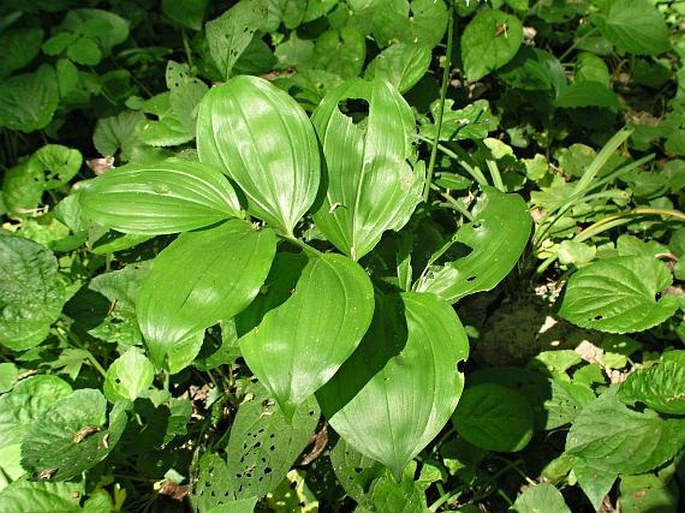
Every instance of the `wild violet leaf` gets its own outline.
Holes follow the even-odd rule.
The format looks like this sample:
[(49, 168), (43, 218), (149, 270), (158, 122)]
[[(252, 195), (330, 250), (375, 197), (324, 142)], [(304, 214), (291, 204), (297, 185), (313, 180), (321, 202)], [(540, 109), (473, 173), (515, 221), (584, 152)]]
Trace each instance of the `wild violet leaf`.
[(16, 130), (28, 133), (46, 127), (51, 121), (59, 103), (59, 92), (57, 78), (54, 68), (47, 64), (42, 64), (35, 72), (16, 75), (1, 81), (0, 86), (0, 125), (12, 130)]
[(573, 473), (578, 481), (578, 483), (596, 510), (599, 510), (604, 499), (611, 489), (618, 476), (617, 474), (603, 469), (598, 469), (594, 468), (581, 459), (577, 459), (573, 465)]
[[(504, 194), (491, 187), (484, 187), (485, 197), (482, 204), (472, 222), (461, 226), (452, 238), (451, 243), (462, 243), (471, 248), (471, 252), (465, 256), (441, 265), (430, 265), (413, 287), (416, 292), (434, 292), (447, 301), (454, 302), (465, 296), (473, 293), (492, 289), (511, 271), (523, 252), (528, 241), (532, 221), (524, 201), (520, 196), (512, 194)], [(440, 255), (436, 255), (433, 259), (435, 262)]]
[(127, 423), (124, 402), (116, 403), (107, 417), (107, 402), (102, 393), (94, 389), (80, 389), (53, 404), (41, 417), (34, 421), (22, 444), (22, 465), (30, 472), (36, 475), (43, 473), (57, 480), (68, 480), (74, 478), (103, 460), (117, 443)]
[[(325, 196), (314, 218), (316, 225), (331, 243), (356, 261), (373, 249), (385, 231), (400, 229), (406, 224), (421, 198), (423, 171), (418, 164), (413, 170), (409, 160), (414, 154), (412, 139), (415, 128), (414, 118), (409, 106), (399, 93), (389, 83), (379, 79), (369, 82), (359, 79), (343, 84), (325, 97), (311, 118), (322, 143), (326, 167)], [(368, 107), (368, 114), (354, 112), (353, 102), (361, 99)], [(340, 110), (340, 105), (349, 102), (347, 115)]]
[(533, 433), (533, 412), (523, 395), (504, 386), (492, 383), (488, 383), (470, 387), (465, 390), (452, 417), (452, 421), (458, 433), (471, 444), (487, 450), (502, 452), (516, 452), (522, 450), (531, 440)]
[(521, 21), (515, 16), (496, 9), (484, 9), (473, 18), (465, 28), (461, 37), (461, 54), (467, 79), (473, 82), (478, 80), (509, 62), (517, 52), (523, 40), (523, 27)]
[(51, 251), (36, 243), (17, 236), (0, 235), (0, 306), (0, 344), (14, 351), (21, 351), (35, 346), (41, 343), (49, 333), (50, 325), (59, 317), (65, 298), (64, 287), (58, 276), (58, 262)]
[(291, 416), (294, 408), (303, 402), (332, 377), (342, 364), (354, 351), (370, 324), (373, 312), (373, 289), (368, 276), (359, 265), (340, 255), (330, 254), (312, 255), (300, 277), (290, 298), (278, 307), (268, 312), (258, 326), (241, 338), (240, 347), (246, 362), (252, 371), (275, 397), (287, 417)]
[(616, 398), (618, 387), (613, 386), (590, 405), (584, 408), (577, 417), (566, 438), (566, 452), (583, 460), (591, 467), (608, 472), (624, 474), (638, 474), (647, 472), (666, 462), (680, 450), (685, 442), (685, 419), (663, 419), (650, 409), (640, 412), (629, 409)]
[(677, 350), (666, 352), (662, 355), (661, 363), (655, 365), (647, 369), (639, 369), (631, 373), (626, 380), (620, 385), (618, 396), (620, 400), (630, 405), (640, 402), (661, 413), (673, 415), (685, 415), (685, 351)]
[(213, 167), (195, 162), (175, 159), (148, 165), (131, 164), (111, 170), (92, 181), (80, 193), (80, 201), (86, 215), (98, 223), (121, 232), (144, 235), (154, 235), (186, 231), (207, 226), (232, 217), (241, 217), (240, 206), (232, 186), (223, 174)]
[(666, 51), (670, 48), (668, 27), (661, 13), (647, 0), (616, 0), (603, 4), (603, 8), (590, 18), (602, 34), (622, 52), (627, 52), (639, 55), (656, 55)]
[(236, 76), (223, 85), (212, 88), (201, 102), (198, 117), (197, 144), (200, 161), (220, 169), (238, 184), (247, 197), (248, 212), (291, 235), (296, 224), (314, 202), (319, 187), (320, 173), (319, 149), (314, 130), (302, 107), (289, 95), (266, 80), (251, 76)]
[(150, 361), (142, 353), (139, 349), (132, 347), (113, 362), (108, 369), (103, 387), (103, 391), (107, 399), (113, 402), (120, 400), (128, 400), (133, 401), (143, 393), (151, 386), (154, 379), (154, 367)]
[(164, 13), (175, 22), (185, 27), (195, 30), (201, 30), (205, 14), (209, 0), (189, 0), (182, 2), (177, 2), (173, 0), (162, 0), (161, 6)]
[(620, 105), (618, 98), (614, 92), (605, 85), (599, 82), (587, 80), (575, 83), (560, 90), (553, 104), (558, 108), (602, 107), (618, 110)]
[(508, 511), (512, 513), (541, 513), (545, 512), (572, 513), (566, 504), (562, 495), (556, 487), (549, 483), (542, 483), (529, 488), (522, 493)]
[(363, 454), (382, 463), (391, 469), (397, 478), (404, 468), (442, 429), (457, 405), (464, 383), (463, 374), (457, 370), (457, 364), (468, 356), (468, 343), (465, 331), (450, 305), (432, 294), (408, 292), (397, 295), (377, 297), (376, 308), (371, 326), (355, 353), (347, 360), (332, 379), (317, 392), (317, 398), (324, 414), (332, 426), (348, 444)]
[[(152, 362), (158, 367), (165, 367), (167, 360), (187, 346), (189, 338), (201, 336), (204, 330), (223, 319), (231, 318), (247, 306), (257, 294), (266, 277), (275, 253), (276, 239), (272, 229), (255, 230), (248, 222), (234, 219), (212, 228), (182, 234), (154, 259), (150, 273), (142, 285), (138, 295), (137, 311), (139, 324)], [(186, 348), (184, 359), (187, 366), (200, 348), (193, 343), (189, 343), (195, 354)]]
[(368, 64), (365, 74), (366, 80), (383, 79), (391, 83), (400, 93), (404, 93), (410, 89), (424, 76), (430, 65), (432, 56), (431, 47), (424, 45), (398, 42), (385, 49)]
[(58, 512), (63, 513), (80, 513), (84, 510), (80, 507), (80, 500), (84, 492), (84, 483), (37, 481), (21, 478), (11, 484), (0, 493), (0, 511), (9, 512), (52, 513)]
[(679, 307), (679, 300), (676, 296), (665, 295), (658, 300), (654, 296), (672, 283), (672, 276), (665, 264), (650, 257), (636, 257), (628, 256), (602, 260), (592, 263), (573, 274), (569, 280), (562, 300), (559, 315), (565, 319), (579, 326), (612, 333), (627, 333), (645, 330), (661, 323), (673, 315)]

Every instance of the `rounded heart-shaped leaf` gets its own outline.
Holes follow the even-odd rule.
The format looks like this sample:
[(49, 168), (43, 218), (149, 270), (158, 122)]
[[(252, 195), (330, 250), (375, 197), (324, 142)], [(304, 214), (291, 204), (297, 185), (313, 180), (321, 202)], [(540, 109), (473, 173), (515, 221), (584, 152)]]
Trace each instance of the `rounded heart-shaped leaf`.
[(305, 112), (292, 97), (266, 80), (251, 76), (236, 76), (224, 84), (211, 89), (202, 100), (199, 108), (197, 130), (197, 145), (200, 161), (220, 168), (239, 185), (247, 198), (248, 212), (291, 235), (295, 225), (314, 202), (319, 187), (320, 173), (319, 148), (313, 128)]
[(342, 255), (324, 254), (312, 256), (304, 269), (290, 298), (281, 305), (267, 313), (259, 325), (240, 339), (240, 345), (243, 356), (252, 371), (275, 397), (285, 414), (289, 417), (296, 406), (303, 402), (332, 377), (345, 360), (353, 353), (370, 324), (373, 313), (373, 289), (369, 277), (360, 266)]
[(363, 454), (383, 463), (399, 476), (406, 464), (424, 448), (442, 429), (456, 407), (464, 385), (463, 374), (457, 370), (457, 364), (468, 356), (468, 340), (463, 327), (450, 305), (433, 294), (408, 292), (397, 295), (378, 297), (373, 321), (369, 330), (358, 348), (329, 382), (316, 393), (324, 414), (332, 426), (346, 442)]
[(220, 320), (231, 318), (247, 306), (257, 294), (267, 275), (275, 254), (276, 238), (271, 229), (255, 230), (248, 222), (234, 219), (212, 228), (182, 234), (154, 259), (150, 273), (140, 288), (137, 303), (138, 319), (152, 362), (159, 367), (166, 367), (169, 354), (182, 350), (189, 354), (180, 360), (175, 353), (173, 367), (177, 370), (190, 363), (199, 349), (199, 345), (188, 341)]
[(656, 294), (668, 287), (672, 282), (672, 276), (665, 264), (651, 257), (629, 256), (601, 260), (584, 267), (571, 276), (564, 293), (559, 314), (565, 319), (579, 326), (612, 333), (625, 333), (642, 331), (661, 323), (673, 315), (679, 307), (680, 302), (676, 296), (666, 294), (657, 301)]
[(110, 171), (91, 181), (85, 189), (80, 192), (80, 200), (86, 215), (101, 224), (124, 233), (154, 235), (180, 232), (204, 227), (232, 217), (242, 217), (238, 200), (230, 183), (217, 169), (197, 162), (170, 159), (162, 162), (151, 164), (130, 164)]
[[(356, 261), (372, 250), (386, 230), (399, 230), (406, 224), (421, 198), (423, 172), (412, 168), (408, 160), (413, 154), (412, 139), (415, 129), (414, 117), (410, 107), (399, 93), (390, 83), (380, 79), (369, 82), (359, 79), (341, 85), (324, 98), (311, 118), (322, 142), (327, 172), (327, 188), (320, 207), (314, 216), (315, 223), (331, 243)], [(368, 106), (368, 117), (364, 118), (365, 112), (355, 112), (354, 104), (360, 100)], [(347, 114), (340, 110), (346, 104)]]

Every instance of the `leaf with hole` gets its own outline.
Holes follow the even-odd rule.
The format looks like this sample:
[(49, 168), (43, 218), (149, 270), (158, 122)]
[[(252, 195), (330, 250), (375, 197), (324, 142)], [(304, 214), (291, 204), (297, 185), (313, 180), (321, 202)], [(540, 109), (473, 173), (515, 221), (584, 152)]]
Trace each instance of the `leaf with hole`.
[(373, 288), (368, 276), (361, 267), (344, 256), (332, 254), (311, 255), (289, 299), (266, 314), (259, 325), (240, 339), (240, 345), (243, 356), (248, 366), (274, 396), (287, 417), (291, 416), (294, 407), (302, 403), (333, 376), (337, 370), (354, 351), (369, 326), (373, 312)]
[(113, 362), (108, 369), (105, 378), (103, 389), (106, 398), (113, 403), (119, 400), (128, 400), (133, 401), (145, 392), (151, 386), (154, 379), (154, 367), (139, 349), (132, 347)]
[[(472, 221), (461, 226), (449, 242), (431, 258), (431, 262), (414, 286), (414, 290), (420, 292), (432, 292), (450, 302), (455, 302), (467, 295), (477, 292), (491, 290), (510, 272), (522, 254), (528, 241), (532, 222), (525, 203), (520, 196), (513, 194), (504, 194), (491, 187), (484, 187), (484, 196)], [(457, 243), (464, 244), (472, 250), (467, 255), (437, 266), (439, 259), (449, 248)]]
[(212, 228), (182, 234), (154, 259), (150, 273), (139, 290), (137, 306), (138, 320), (152, 362), (158, 367), (165, 368), (169, 358), (173, 358), (176, 371), (191, 363), (200, 348), (192, 339), (197, 336), (201, 345), (203, 331), (223, 319), (231, 318), (246, 307), (258, 293), (267, 275), (275, 254), (276, 239), (272, 229), (255, 230), (248, 222), (233, 219)]
[(457, 364), (468, 356), (468, 341), (463, 327), (450, 305), (431, 294), (409, 292), (398, 295), (378, 296), (372, 324), (358, 348), (328, 383), (316, 393), (323, 412), (336, 432), (349, 444), (361, 453), (386, 465), (398, 478), (407, 463), (423, 449), (442, 429), (457, 405), (464, 383), (463, 374), (457, 370)]
[(196, 162), (170, 159), (156, 164), (131, 164), (111, 170), (90, 182), (80, 193), (80, 201), (86, 215), (98, 223), (121, 232), (142, 235), (155, 235), (186, 231), (204, 227), (232, 217), (242, 217), (238, 200), (230, 183), (216, 168)]
[[(356, 261), (372, 250), (386, 230), (398, 231), (406, 224), (421, 198), (423, 167), (416, 163), (413, 169), (410, 160), (415, 156), (412, 141), (415, 128), (414, 118), (409, 106), (396, 89), (387, 82), (379, 79), (369, 82), (358, 79), (344, 84), (325, 97), (312, 116), (312, 120), (321, 140), (326, 167), (325, 196), (314, 217), (315, 224), (335, 246)], [(355, 112), (355, 102), (360, 103), (363, 112)], [(347, 115), (340, 110), (346, 106)]]
[(319, 149), (314, 130), (302, 107), (285, 92), (263, 79), (247, 76), (237, 76), (220, 86), (212, 88), (202, 101), (198, 117), (197, 143), (200, 162), (219, 168), (238, 184), (247, 197), (248, 212), (291, 235), (296, 224), (312, 205), (318, 190), (320, 175)]
[(663, 295), (659, 300), (655, 296), (672, 283), (672, 275), (665, 264), (651, 257), (627, 256), (602, 260), (592, 263), (573, 274), (569, 280), (562, 298), (559, 313), (561, 317), (579, 326), (612, 333), (628, 333), (646, 330), (663, 322), (674, 314), (679, 309), (679, 299), (672, 295)]

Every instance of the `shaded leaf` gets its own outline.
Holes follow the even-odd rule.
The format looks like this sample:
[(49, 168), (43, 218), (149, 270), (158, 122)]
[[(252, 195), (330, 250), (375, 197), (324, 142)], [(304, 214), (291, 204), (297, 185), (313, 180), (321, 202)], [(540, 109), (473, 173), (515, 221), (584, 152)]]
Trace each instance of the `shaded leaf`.
[(592, 467), (582, 460), (576, 460), (573, 465), (573, 472), (581, 488), (592, 504), (595, 510), (599, 510), (604, 498), (608, 494), (617, 478), (618, 474), (602, 469), (597, 469)]
[(201, 31), (205, 14), (209, 0), (187, 0), (180, 2), (173, 0), (163, 0), (161, 5), (163, 13), (180, 25), (195, 30)]
[(200, 162), (220, 168), (238, 184), (248, 198), (248, 212), (291, 235), (295, 225), (313, 203), (318, 190), (320, 174), (319, 151), (315, 133), (305, 113), (296, 101), (286, 93), (265, 80), (249, 76), (236, 76), (225, 84), (212, 88), (202, 100), (198, 117), (197, 143)]
[(329, 382), (316, 393), (324, 414), (331, 425), (346, 442), (363, 454), (383, 463), (398, 477), (407, 463), (423, 449), (444, 426), (457, 404), (464, 384), (463, 375), (456, 369), (458, 362), (466, 358), (468, 353), (468, 341), (460, 321), (449, 305), (433, 295), (409, 292), (394, 296), (378, 297), (372, 325), (358, 348)]
[(603, 4), (604, 9), (590, 18), (600, 31), (619, 51), (633, 53), (639, 55), (654, 55), (670, 50), (670, 44), (668, 38), (668, 28), (662, 15), (649, 0), (616, 0)]
[(176, 159), (170, 159), (156, 164), (131, 164), (111, 170), (90, 182), (80, 193), (80, 201), (86, 215), (98, 223), (121, 232), (144, 235), (153, 235), (186, 231), (207, 226), (232, 217), (242, 217), (238, 200), (232, 187), (223, 175), (213, 167), (195, 162)]
[(594, 81), (584, 80), (561, 89), (554, 103), (557, 108), (601, 107), (617, 110), (620, 106), (618, 98), (615, 93), (602, 83)]
[(0, 77), (5, 77), (10, 75), (14, 71), (22, 68), (30, 63), (39, 54), (44, 35), (44, 31), (40, 28), (17, 28), (3, 31), (0, 35)]
[(559, 312), (560, 316), (579, 326), (612, 333), (625, 333), (642, 331), (657, 325), (672, 316), (679, 307), (678, 297), (665, 295), (657, 301), (655, 295), (671, 284), (672, 276), (665, 264), (650, 257), (634, 257), (630, 256), (613, 258), (592, 263), (573, 274), (567, 284)]
[(294, 407), (303, 402), (332, 377), (345, 360), (353, 353), (369, 325), (373, 312), (373, 289), (368, 276), (359, 265), (340, 255), (324, 254), (311, 257), (288, 300), (267, 313), (259, 325), (240, 340), (241, 351), (246, 362), (252, 371), (275, 397), (287, 417), (291, 416)]
[(57, 108), (59, 100), (58, 82), (54, 68), (44, 63), (35, 71), (31, 73), (16, 75), (4, 80), (0, 84), (0, 125), (10, 129), (25, 132), (31, 132), (45, 127), (50, 123)]
[[(412, 144), (415, 122), (410, 107), (398, 92), (388, 83), (379, 79), (369, 82), (358, 79), (344, 84), (326, 96), (314, 113), (312, 119), (323, 145), (327, 174), (325, 196), (314, 218), (316, 225), (335, 246), (355, 260), (371, 251), (386, 230), (399, 230), (405, 225), (421, 198), (423, 172), (419, 165), (413, 170), (408, 160), (415, 154)], [(361, 99), (368, 105), (368, 118), (355, 121), (353, 112), (346, 115), (339, 109), (342, 101)]]
[(363, 455), (351, 446), (341, 438), (330, 453), (330, 458), (332, 466), (338, 481), (348, 495), (358, 503), (362, 504), (368, 501), (366, 494), (369, 492), (372, 482), (382, 475), (385, 471), (385, 467), (375, 460)]
[[(464, 243), (473, 250), (467, 255), (440, 266), (430, 265), (420, 278), (414, 285), (414, 290), (421, 292), (433, 292), (449, 302), (455, 302), (465, 296), (473, 293), (492, 289), (510, 272), (520, 257), (528, 241), (532, 222), (524, 201), (520, 196), (513, 194), (504, 194), (491, 187), (484, 187), (485, 198), (472, 222), (461, 226), (447, 246), (457, 243)], [(432, 260), (436, 261), (440, 255), (435, 255)]]
[[(487, 137), (490, 132), (495, 130), (499, 124), (499, 119), (491, 112), (488, 100), (477, 100), (461, 109), (454, 109), (454, 100), (447, 99), (445, 105), (439, 139), (444, 141), (469, 139), (479, 141)], [(437, 128), (436, 124), (424, 124), (421, 128), (421, 134), (433, 140)], [(430, 109), (433, 120), (437, 120), (441, 102), (437, 100), (431, 104)]]
[(256, 231), (246, 221), (230, 220), (216, 227), (182, 234), (158, 255), (153, 262), (151, 271), (141, 288), (138, 297), (138, 319), (152, 362), (158, 367), (164, 367), (166, 359), (172, 357), (185, 359), (185, 366), (190, 363), (200, 349), (187, 339), (199, 336), (201, 345), (202, 331), (221, 320), (230, 318), (242, 310), (254, 299), (266, 277), (275, 253), (276, 241), (273, 231), (269, 229)]

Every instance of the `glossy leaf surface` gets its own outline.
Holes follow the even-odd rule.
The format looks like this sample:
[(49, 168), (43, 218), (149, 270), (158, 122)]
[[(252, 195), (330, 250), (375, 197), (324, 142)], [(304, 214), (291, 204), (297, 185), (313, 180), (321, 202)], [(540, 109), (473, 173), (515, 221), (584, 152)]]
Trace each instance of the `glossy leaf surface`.
[(313, 203), (319, 187), (320, 171), (319, 149), (313, 128), (304, 111), (295, 100), (283, 91), (265, 80), (250, 76), (236, 76), (223, 85), (212, 88), (201, 102), (198, 116), (197, 137), (198, 152), (201, 161), (221, 169), (238, 184), (247, 197), (248, 211), (262, 220), (289, 233)]
[(231, 217), (241, 217), (239, 202), (229, 181), (215, 168), (195, 162), (178, 160), (169, 160), (153, 164), (130, 164), (110, 171), (93, 180), (80, 194), (81, 202), (86, 214), (98, 223), (124, 233), (151, 235), (174, 233), (204, 227)]
[(651, 257), (636, 257), (628, 256), (597, 261), (574, 273), (569, 280), (562, 300), (559, 314), (567, 320), (579, 326), (612, 333), (625, 333), (641, 331), (658, 325), (673, 315), (679, 307), (678, 297), (671, 295), (663, 295), (658, 301), (655, 296), (672, 283), (672, 276), (665, 264)]
[[(247, 306), (257, 294), (266, 277), (275, 253), (276, 239), (271, 229), (254, 230), (250, 224), (241, 220), (229, 220), (220, 226), (182, 234), (155, 258), (150, 273), (139, 291), (137, 307), (138, 319), (151, 359), (156, 366), (163, 367), (168, 354), (188, 347), (187, 340), (220, 320), (232, 317)], [(186, 365), (190, 363), (196, 354), (187, 354)], [(200, 349), (191, 343), (190, 348)]]
[[(371, 251), (386, 230), (399, 230), (405, 225), (421, 198), (422, 173), (412, 167), (408, 161), (413, 155), (412, 139), (415, 128), (414, 118), (409, 106), (393, 86), (381, 79), (368, 82), (358, 79), (344, 84), (325, 97), (312, 116), (312, 120), (322, 143), (327, 176), (325, 194), (322, 204), (314, 216), (315, 224), (335, 246), (355, 260)], [(364, 112), (355, 113), (353, 104), (347, 107), (348, 115), (341, 112), (340, 105), (350, 100), (363, 100), (368, 106), (368, 117), (360, 119)]]
[(324, 254), (311, 257), (304, 269), (290, 298), (281, 305), (267, 313), (260, 324), (241, 339), (240, 345), (243, 356), (252, 371), (272, 393), (287, 416), (292, 415), (293, 408), (304, 401), (332, 377), (345, 360), (352, 354), (362, 338), (371, 321), (373, 313), (373, 289), (368, 276), (359, 265), (340, 255)]
[(486, 199), (471, 223), (462, 225), (452, 239), (451, 243), (462, 243), (473, 249), (468, 255), (438, 266), (430, 266), (414, 286), (415, 290), (421, 292), (433, 292), (449, 302), (455, 302), (465, 296), (473, 293), (492, 289), (510, 272), (520, 257), (528, 241), (532, 222), (525, 203), (520, 196), (512, 194), (504, 194), (493, 188), (484, 187)]
[(443, 427), (456, 407), (464, 385), (463, 375), (457, 371), (457, 364), (468, 356), (468, 343), (465, 331), (450, 305), (433, 295), (409, 292), (396, 296), (378, 297), (373, 322), (359, 347), (328, 384), (316, 393), (322, 410), (332, 426), (346, 442), (363, 454), (381, 462), (399, 476), (406, 464), (428, 444)]

